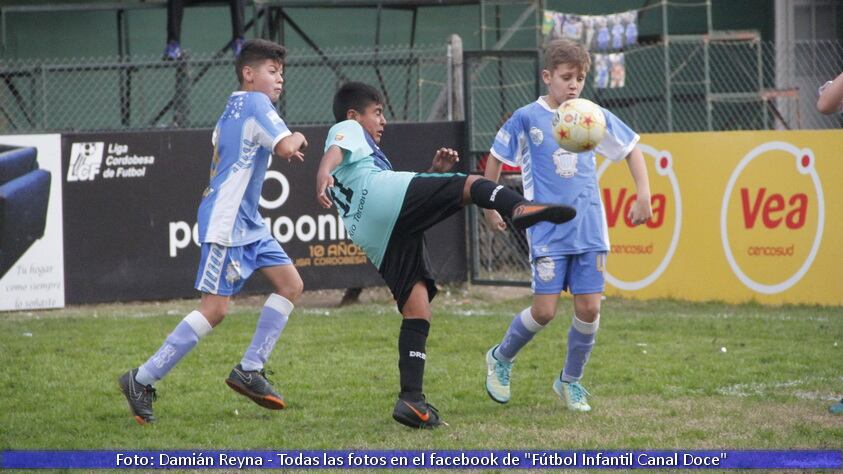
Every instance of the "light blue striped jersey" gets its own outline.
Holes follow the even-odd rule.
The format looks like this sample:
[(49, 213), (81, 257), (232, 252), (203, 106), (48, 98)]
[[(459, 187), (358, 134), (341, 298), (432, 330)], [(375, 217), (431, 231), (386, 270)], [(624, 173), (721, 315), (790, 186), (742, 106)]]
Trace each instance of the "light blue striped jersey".
[(262, 187), (271, 154), (276, 144), (291, 133), (275, 109), (268, 96), (262, 93), (238, 91), (231, 95), (213, 133), (214, 152), (210, 170), (210, 182), (204, 193), (198, 211), (199, 239), (200, 243), (215, 243), (225, 246), (242, 246), (259, 240), (270, 235), (258, 210)]
[[(577, 208), (577, 217), (567, 223), (558, 225), (542, 222), (528, 229), (531, 259), (547, 256), (578, 254), (593, 251), (609, 251), (609, 242), (605, 216), (596, 175), (595, 151), (572, 153), (560, 148), (553, 137), (552, 122), (554, 111), (542, 98), (517, 110), (496, 134), (490, 153), (502, 162), (514, 166), (521, 166), (525, 198), (539, 202), (567, 204)], [(607, 125), (606, 135), (596, 148), (596, 152), (611, 160), (621, 160), (631, 152), (639, 140), (639, 136), (617, 117), (604, 108)]]

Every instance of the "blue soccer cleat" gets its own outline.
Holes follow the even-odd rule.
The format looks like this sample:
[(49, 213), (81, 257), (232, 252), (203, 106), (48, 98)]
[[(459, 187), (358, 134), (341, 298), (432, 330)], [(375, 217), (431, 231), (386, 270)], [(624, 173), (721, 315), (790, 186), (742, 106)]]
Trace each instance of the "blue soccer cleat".
[(179, 41), (169, 41), (165, 47), (164, 58), (166, 60), (176, 60), (180, 59), (182, 55), (182, 52)]

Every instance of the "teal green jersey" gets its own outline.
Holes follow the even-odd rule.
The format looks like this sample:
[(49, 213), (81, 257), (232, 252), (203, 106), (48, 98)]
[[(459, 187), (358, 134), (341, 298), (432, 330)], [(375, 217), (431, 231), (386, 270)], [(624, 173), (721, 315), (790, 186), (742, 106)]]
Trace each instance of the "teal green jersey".
[(374, 265), (379, 268), (391, 236), (393, 228), (401, 210), (408, 186), (415, 173), (393, 171), (389, 162), (377, 145), (359, 123), (353, 120), (346, 120), (335, 125), (329, 130), (324, 151), (334, 145), (338, 146), (343, 152), (343, 160), (333, 173), (335, 183), (330, 192), (339, 215), (342, 219), (349, 237), (364, 250)]

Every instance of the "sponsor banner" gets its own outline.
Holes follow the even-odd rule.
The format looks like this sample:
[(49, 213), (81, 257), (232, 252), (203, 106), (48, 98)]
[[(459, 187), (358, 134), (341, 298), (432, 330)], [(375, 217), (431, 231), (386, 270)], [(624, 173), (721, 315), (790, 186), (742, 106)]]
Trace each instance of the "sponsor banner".
[(42, 135), (16, 135), (0, 136), (0, 310), (19, 310), (64, 307), (65, 301), (62, 202), (62, 178), (60, 136), (55, 134)]
[[(75, 303), (196, 296), (193, 286), (199, 259), (196, 212), (208, 181), (212, 153), (211, 130), (68, 134), (62, 136), (64, 171), (67, 301)], [(295, 127), (306, 135), (310, 145), (303, 163), (274, 159), (267, 173), (259, 208), (273, 236), (279, 241), (301, 273), (306, 289), (361, 287), (381, 285), (383, 281), (362, 250), (349, 240), (335, 209), (323, 209), (316, 203), (315, 178), (328, 127)], [(436, 149), (444, 145), (461, 150), (463, 133), (460, 123), (391, 124), (383, 138), (382, 147), (398, 170), (427, 171)], [(434, 274), (444, 282), (465, 279), (464, 216), (456, 215), (427, 232)], [(252, 276), (244, 292), (267, 292), (271, 288), (261, 276)]]
[(694, 469), (838, 469), (843, 466), (840, 450), (790, 451), (743, 451), (733, 450), (711, 451), (693, 450), (671, 451), (629, 451), (481, 450), (452, 450), (432, 451), (410, 450), (357, 450), (211, 451), (6, 451), (0, 452), (0, 468), (9, 469), (157, 469), (233, 469), (256, 468), (281, 469), (330, 469), (377, 468), (408, 469), (433, 468), (456, 469), (493, 469), (508, 468), (539, 469), (580, 468), (613, 469), (623, 468)]
[(640, 144), (649, 169), (654, 216), (648, 223), (634, 228), (626, 215), (635, 200), (635, 189), (626, 164), (613, 165), (604, 159), (597, 168), (612, 250), (607, 265), (607, 293), (644, 298), (670, 297), (692, 300), (843, 305), (843, 247), (835, 244), (843, 239), (843, 222), (832, 217), (843, 215), (843, 191), (837, 184), (843, 180), (843, 163), (838, 159), (843, 143), (843, 131), (767, 131), (669, 134), (644, 134)]

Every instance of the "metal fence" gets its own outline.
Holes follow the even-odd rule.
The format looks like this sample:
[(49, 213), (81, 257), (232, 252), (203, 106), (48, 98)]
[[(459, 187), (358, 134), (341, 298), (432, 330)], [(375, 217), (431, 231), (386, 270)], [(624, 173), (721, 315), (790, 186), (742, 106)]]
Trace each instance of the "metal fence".
[[(238, 87), (231, 55), (195, 55), (178, 61), (163, 61), (159, 57), (89, 58), (50, 60), (8, 60), (0, 64), (0, 133), (17, 133), (41, 131), (82, 131), (144, 129), (166, 127), (196, 128), (213, 126), (223, 108), (226, 96)], [(433, 46), (388, 46), (325, 49), (319, 52), (290, 50), (285, 70), (285, 92), (279, 103), (279, 111), (288, 123), (300, 125), (333, 123), (331, 105), (334, 92), (341, 82), (351, 80), (368, 82), (380, 88), (387, 97), (387, 118), (394, 121), (424, 121), (431, 117), (448, 117), (446, 102), (436, 100), (448, 86), (451, 60), (448, 45)]]
[(843, 43), (836, 41), (800, 41), (778, 50), (774, 42), (763, 42), (750, 35), (714, 35), (670, 38), (669, 47), (662, 43), (641, 46), (624, 52), (625, 82), (623, 87), (598, 89), (594, 87), (592, 74), (583, 95), (594, 99), (624, 119), (637, 131), (646, 132), (787, 129), (805, 129), (839, 127), (841, 122), (839, 117), (822, 116), (815, 111), (818, 87), (843, 71)]
[[(843, 72), (843, 43), (836, 41), (798, 42), (781, 49), (746, 35), (714, 35), (706, 37), (671, 37), (668, 47), (663, 43), (641, 45), (624, 52), (624, 86), (614, 88), (594, 88), (594, 70), (589, 74), (583, 96), (603, 105), (640, 132), (838, 128), (843, 127), (843, 116), (822, 116), (815, 109), (819, 86)], [(476, 171), (480, 171), (498, 128), (518, 108), (535, 100), (546, 89), (539, 79), (540, 57), (536, 51), (495, 51), (465, 54), (466, 123), (470, 155)], [(469, 239), (472, 281), (476, 283), (528, 285), (531, 276), (525, 234), (511, 229), (505, 233), (493, 233), (485, 223), (481, 212), (471, 208), (469, 216)], [(521, 191), (520, 173), (514, 172), (503, 175), (503, 182), (516, 190)]]

